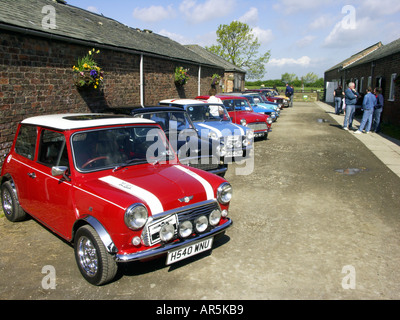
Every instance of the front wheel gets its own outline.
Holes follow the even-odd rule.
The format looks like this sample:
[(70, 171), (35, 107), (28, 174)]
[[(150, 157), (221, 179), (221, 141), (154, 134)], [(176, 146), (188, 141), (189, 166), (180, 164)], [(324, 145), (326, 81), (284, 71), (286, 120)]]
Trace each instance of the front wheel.
[(91, 284), (99, 286), (111, 281), (115, 276), (117, 272), (117, 264), (112, 255), (108, 253), (103, 243), (95, 230), (90, 225), (85, 225), (78, 229), (74, 244), (75, 258), (79, 269), (84, 278)]

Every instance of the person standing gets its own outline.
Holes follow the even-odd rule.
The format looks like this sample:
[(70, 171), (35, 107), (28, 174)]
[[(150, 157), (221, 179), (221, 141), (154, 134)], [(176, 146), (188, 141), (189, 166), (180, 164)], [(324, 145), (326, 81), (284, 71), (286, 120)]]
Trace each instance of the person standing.
[(376, 97), (377, 101), (377, 102), (374, 109), (373, 116), (372, 126), (371, 130), (376, 133), (380, 131), (380, 124), (381, 114), (383, 110), (384, 100), (384, 99), (381, 88), (375, 88), (374, 93)]
[(287, 82), (286, 87), (285, 95), (289, 98), (290, 98), (289, 107), (293, 107), (293, 98), (294, 90)]
[(342, 87), (340, 84), (336, 90), (334, 90), (335, 112), (335, 114), (338, 115), (341, 113), (341, 103), (344, 96), (344, 91), (343, 93)]
[(345, 91), (345, 103), (346, 105), (344, 122), (343, 127), (344, 130), (348, 130), (351, 129), (351, 126), (355, 110), (355, 105), (360, 95), (355, 89), (355, 84), (352, 82), (350, 82), (347, 89)]
[(361, 134), (365, 127), (365, 132), (369, 134), (371, 127), (372, 123), (372, 119), (375, 105), (376, 105), (377, 100), (374, 94), (372, 94), (372, 88), (368, 86), (367, 93), (364, 97), (362, 106), (364, 111), (363, 110), (363, 115), (359, 129), (354, 132), (356, 134)]

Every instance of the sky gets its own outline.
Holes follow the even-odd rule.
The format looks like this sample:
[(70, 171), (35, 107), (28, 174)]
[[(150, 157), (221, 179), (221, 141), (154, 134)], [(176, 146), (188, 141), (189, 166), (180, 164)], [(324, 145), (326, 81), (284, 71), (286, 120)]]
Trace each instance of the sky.
[(235, 20), (248, 23), (261, 45), (259, 52), (263, 53), (270, 50), (271, 56), (266, 66), (266, 73), (261, 80), (280, 79), (283, 73), (293, 73), (300, 78), (311, 71), (322, 78), (326, 70), (354, 54), (380, 41), (385, 45), (400, 38), (400, 0), (223, 0), (149, 0), (145, 1), (115, 0), (67, 0), (68, 4), (106, 16), (134, 28), (147, 29), (176, 41), (181, 44), (197, 44), (204, 47), (216, 44), (216, 31), (221, 24), (229, 24)]

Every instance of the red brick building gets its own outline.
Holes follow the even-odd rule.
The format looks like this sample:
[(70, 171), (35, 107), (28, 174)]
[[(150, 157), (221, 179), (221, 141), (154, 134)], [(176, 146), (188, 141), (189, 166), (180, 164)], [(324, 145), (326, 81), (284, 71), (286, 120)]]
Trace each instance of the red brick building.
[(325, 73), (325, 83), (330, 82), (336, 82), (341, 84), (345, 87), (350, 82), (355, 82), (357, 91), (363, 94), (369, 85), (373, 88), (378, 87), (382, 88), (385, 101), (382, 116), (382, 121), (389, 124), (400, 125), (400, 81), (399, 83), (400, 75), (400, 38), (386, 45), (384, 45), (380, 42), (354, 55), (329, 69)]
[[(131, 28), (112, 19), (69, 5), (60, 0), (1, 0), (0, 5), (0, 164), (11, 145), (17, 123), (26, 117), (51, 113), (100, 111), (109, 107), (140, 105), (153, 105), (162, 99), (178, 97), (193, 97), (209, 93), (213, 73), (224, 74), (224, 68), (214, 64), (174, 41), (150, 31)], [(77, 63), (77, 59), (87, 54), (93, 48), (100, 50), (97, 62), (104, 72), (104, 81), (100, 90), (79, 90), (74, 84), (74, 74), (72, 67)], [(181, 66), (189, 70), (189, 81), (183, 86), (176, 86), (174, 82), (174, 69)]]

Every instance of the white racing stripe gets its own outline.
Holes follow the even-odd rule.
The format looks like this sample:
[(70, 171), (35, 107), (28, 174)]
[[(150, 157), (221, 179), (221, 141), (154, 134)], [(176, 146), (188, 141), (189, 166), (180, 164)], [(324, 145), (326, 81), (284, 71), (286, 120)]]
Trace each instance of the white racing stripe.
[(221, 131), (215, 128), (205, 124), (202, 124), (198, 123), (199, 126), (206, 128), (216, 133), (218, 138), (221, 138), (222, 136), (222, 135)]
[(159, 200), (155, 195), (148, 191), (144, 189), (137, 186), (115, 177), (111, 176), (108, 176), (98, 179), (118, 189), (128, 193), (136, 197), (137, 197), (146, 202), (150, 209), (152, 216), (159, 213), (164, 212), (163, 206)]
[(209, 182), (197, 174), (192, 171), (181, 166), (180, 165), (176, 165), (175, 167), (186, 173), (194, 178), (203, 185), (204, 188), (206, 192), (207, 198), (207, 200), (215, 199), (213, 189)]
[(244, 135), (245, 135), (244, 129), (238, 125), (236, 124), (235, 124), (231, 123), (238, 128), (239, 129), (240, 129), (242, 137)]

